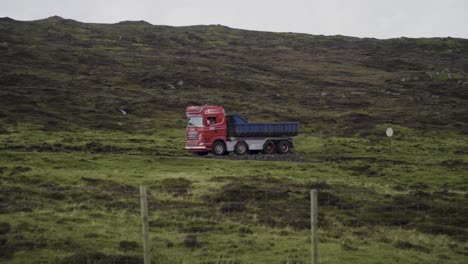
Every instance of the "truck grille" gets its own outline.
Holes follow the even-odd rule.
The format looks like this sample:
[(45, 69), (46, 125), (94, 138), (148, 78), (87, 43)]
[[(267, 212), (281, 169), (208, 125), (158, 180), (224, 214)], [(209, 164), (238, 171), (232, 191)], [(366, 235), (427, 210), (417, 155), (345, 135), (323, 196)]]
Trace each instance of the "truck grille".
[(188, 132), (187, 135), (187, 139), (198, 139), (198, 132)]
[(196, 147), (197, 146), (197, 142), (187, 142), (186, 145), (188, 147)]

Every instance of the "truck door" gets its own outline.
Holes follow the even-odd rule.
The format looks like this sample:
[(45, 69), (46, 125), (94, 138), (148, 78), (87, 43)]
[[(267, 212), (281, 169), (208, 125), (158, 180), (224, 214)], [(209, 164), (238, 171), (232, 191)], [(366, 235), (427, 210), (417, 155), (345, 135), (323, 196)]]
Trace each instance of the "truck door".
[(207, 115), (205, 119), (205, 132), (207, 144), (209, 141), (210, 147), (214, 141), (218, 139), (222, 139), (224, 142), (226, 139), (226, 122), (224, 116), (225, 115)]

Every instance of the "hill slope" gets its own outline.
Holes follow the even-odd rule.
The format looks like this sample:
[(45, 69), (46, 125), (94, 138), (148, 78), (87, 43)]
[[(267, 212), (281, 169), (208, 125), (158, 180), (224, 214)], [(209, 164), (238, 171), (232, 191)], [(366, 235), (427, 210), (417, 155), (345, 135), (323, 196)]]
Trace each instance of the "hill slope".
[[(5, 124), (13, 120), (45, 124), (48, 129), (74, 128), (79, 127), (134, 131), (152, 129), (162, 124), (179, 127), (185, 124), (181, 117), (187, 104), (219, 104), (254, 119), (298, 120), (305, 124), (311, 124), (323, 133), (355, 133), (357, 129), (368, 128), (378, 123), (392, 123), (421, 128), (435, 127), (467, 132), (467, 104), (468, 40), (448, 38), (444, 39), (362, 39), (338, 36), (330, 37), (288, 33), (274, 33), (240, 30), (219, 26), (172, 27), (151, 25), (145, 22), (123, 22), (115, 24), (87, 24), (52, 16), (47, 19), (29, 22), (22, 22), (4, 18), (0, 20), (0, 55), (1, 119)], [(130, 114), (124, 117), (118, 109), (123, 109)]]

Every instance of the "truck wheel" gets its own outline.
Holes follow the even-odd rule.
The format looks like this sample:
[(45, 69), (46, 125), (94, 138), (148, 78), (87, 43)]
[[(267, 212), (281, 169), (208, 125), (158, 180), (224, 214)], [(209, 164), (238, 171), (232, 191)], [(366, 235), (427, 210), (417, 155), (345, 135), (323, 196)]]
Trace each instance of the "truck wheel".
[(274, 154), (275, 152), (275, 145), (273, 141), (266, 141), (264, 144), (262, 152), (264, 154)]
[(225, 154), (226, 152), (226, 147), (224, 143), (220, 141), (217, 141), (212, 145), (211, 150), (214, 155), (220, 156)]
[(248, 153), (248, 146), (245, 141), (241, 141), (237, 143), (234, 148), (234, 151), (236, 155), (244, 155)]
[(277, 146), (277, 152), (280, 154), (287, 154), (290, 150), (290, 143), (287, 141), (280, 141)]

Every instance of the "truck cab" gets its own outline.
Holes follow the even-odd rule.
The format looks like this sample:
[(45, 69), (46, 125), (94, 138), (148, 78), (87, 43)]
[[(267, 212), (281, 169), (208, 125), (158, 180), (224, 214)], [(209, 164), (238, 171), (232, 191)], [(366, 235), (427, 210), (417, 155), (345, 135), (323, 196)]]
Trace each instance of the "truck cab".
[[(186, 144), (185, 149), (189, 151), (196, 152), (202, 155), (207, 153), (212, 150), (214, 143), (218, 141), (218, 149), (220, 142), (224, 144), (227, 134), (227, 123), (224, 108), (220, 106), (207, 106), (189, 106), (186, 110), (186, 114), (188, 121), (186, 132)], [(224, 153), (226, 151), (224, 146), (223, 151)]]

